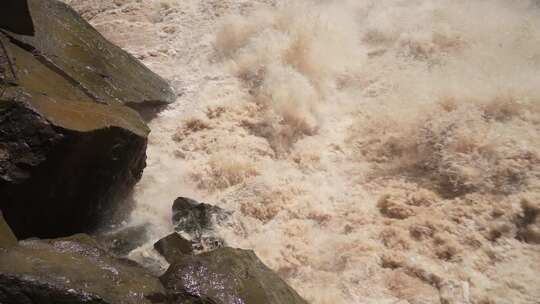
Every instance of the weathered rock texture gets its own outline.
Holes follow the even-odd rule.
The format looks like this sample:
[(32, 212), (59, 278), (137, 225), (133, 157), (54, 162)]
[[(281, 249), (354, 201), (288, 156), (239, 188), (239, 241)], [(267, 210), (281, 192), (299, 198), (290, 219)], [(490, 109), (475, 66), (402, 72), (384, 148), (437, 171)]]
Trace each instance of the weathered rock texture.
[[(55, 72), (80, 90), (91, 100), (110, 104), (115, 103), (127, 104), (156, 103), (169, 103), (174, 101), (174, 94), (169, 86), (160, 77), (153, 73), (129, 54), (108, 41), (66, 4), (55, 0), (28, 0), (29, 7), (36, 29), (34, 37), (5, 32), (14, 43), (33, 54), (42, 64)], [(56, 92), (56, 88), (52, 87), (44, 93)]]
[(139, 179), (145, 166), (147, 137), (149, 131), (139, 114), (125, 105), (165, 103), (172, 101), (174, 96), (167, 84), (124, 51), (108, 42), (69, 7), (57, 1), (29, 0), (29, 9), (36, 28), (35, 36), (26, 36), (10, 32), (9, 19), (2, 20), (0, 32), (0, 208), (18, 238), (34, 236), (45, 237), (65, 236), (94, 229), (99, 222), (108, 218), (129, 193)]
[(302, 304), (307, 303), (276, 274), (264, 265), (252, 251), (224, 247), (213, 251), (193, 256), (186, 256), (173, 263), (161, 279), (166, 288), (174, 292), (185, 293), (196, 297), (203, 296), (209, 298), (216, 303), (227, 304), (243, 303), (248, 304)]
[(134, 263), (127, 260), (116, 259), (105, 252), (89, 237), (85, 235), (76, 235), (65, 239), (24, 241), (18, 246), (6, 251), (0, 251), (0, 303), (13, 304), (55, 304), (64, 303), (68, 304), (85, 303), (136, 304), (163, 303), (166, 299), (166, 293), (159, 280)]

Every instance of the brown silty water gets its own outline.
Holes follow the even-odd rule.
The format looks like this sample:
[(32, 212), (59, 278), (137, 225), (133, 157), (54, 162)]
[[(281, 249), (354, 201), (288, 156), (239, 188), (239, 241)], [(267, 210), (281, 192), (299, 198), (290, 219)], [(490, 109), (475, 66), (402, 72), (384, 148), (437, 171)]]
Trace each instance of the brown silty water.
[[(130, 223), (152, 222), (154, 240), (171, 231), (170, 212), (173, 199), (181, 195), (212, 203), (234, 212), (232, 222), (219, 226), (218, 233), (231, 246), (250, 248), (312, 303), (538, 303), (540, 296), (540, 139), (540, 9), (539, 2), (490, 0), (337, 1), (158, 0), (146, 1), (124, 0), (90, 1), (74, 0), (69, 2), (108, 38), (126, 49), (173, 83), (179, 100), (151, 122), (148, 166), (136, 193), (137, 206)], [(150, 243), (131, 254), (133, 258), (142, 260), (155, 257)]]

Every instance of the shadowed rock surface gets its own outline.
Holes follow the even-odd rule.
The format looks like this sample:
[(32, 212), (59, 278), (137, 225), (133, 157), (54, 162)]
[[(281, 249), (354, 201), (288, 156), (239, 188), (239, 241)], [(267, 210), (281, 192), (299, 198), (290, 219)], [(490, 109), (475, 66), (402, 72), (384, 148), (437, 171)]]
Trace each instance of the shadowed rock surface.
[(224, 247), (213, 251), (194, 256), (186, 256), (171, 265), (165, 274), (160, 278), (166, 288), (174, 292), (186, 293), (196, 296), (205, 295), (217, 303), (228, 304), (242, 303), (247, 304), (292, 304), (307, 303), (276, 274), (263, 264), (252, 251)]
[(5, 221), (3, 217), (1, 210), (0, 212), (0, 250), (4, 249), (8, 249), (12, 247), (17, 245), (17, 240), (15, 236), (8, 225)]
[(28, 5), (26, 1), (18, 0), (4, 0), (0, 2), (0, 27), (19, 34), (30, 35), (34, 35), (34, 28), (32, 20), (28, 9)]
[(140, 177), (145, 164), (145, 154), (147, 129), (136, 113), (120, 106), (110, 106), (80, 102), (69, 102), (59, 99), (54, 99), (38, 93), (10, 88), (0, 99), (0, 178), (1, 208), (7, 221), (19, 238), (34, 236), (47, 237), (63, 236), (94, 229), (99, 222), (106, 219), (129, 192)]

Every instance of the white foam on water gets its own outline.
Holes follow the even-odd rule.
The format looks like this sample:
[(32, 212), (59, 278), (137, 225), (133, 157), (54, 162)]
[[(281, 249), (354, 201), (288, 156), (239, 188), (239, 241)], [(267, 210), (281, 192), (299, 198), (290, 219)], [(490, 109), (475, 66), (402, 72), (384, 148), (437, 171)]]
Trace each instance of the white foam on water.
[(172, 82), (179, 94), (178, 101), (152, 121), (148, 153), (148, 166), (136, 191), (137, 206), (131, 221), (152, 223), (154, 240), (171, 232), (171, 205), (176, 196), (187, 196), (234, 211), (232, 223), (219, 227), (218, 232), (230, 246), (253, 249), (264, 262), (282, 276), (311, 303), (441, 303), (535, 303), (540, 295), (540, 252), (538, 246), (523, 240), (522, 229), (538, 229), (518, 221), (521, 214), (538, 207), (540, 182), (540, 8), (536, 1), (395, 0), (201, 1), (191, 0), (117, 1), (109, 8), (103, 2), (71, 1), (98, 29)]

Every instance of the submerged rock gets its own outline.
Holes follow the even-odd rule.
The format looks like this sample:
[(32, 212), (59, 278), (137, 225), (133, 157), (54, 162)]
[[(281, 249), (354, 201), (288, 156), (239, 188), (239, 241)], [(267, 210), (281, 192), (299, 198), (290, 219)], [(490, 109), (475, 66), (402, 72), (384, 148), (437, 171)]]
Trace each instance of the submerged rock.
[(189, 255), (193, 253), (193, 244), (191, 241), (187, 240), (181, 236), (177, 233), (173, 233), (163, 238), (154, 244), (154, 249), (160, 253), (169, 263), (173, 263), (175, 261), (179, 259), (184, 255)]
[(187, 255), (172, 264), (164, 275), (160, 278), (164, 285), (173, 292), (186, 293), (196, 297), (204, 295), (217, 303), (226, 304), (288, 304), (307, 303), (276, 274), (263, 264), (252, 251), (224, 247), (214, 251), (192, 256)]
[(148, 241), (148, 230), (150, 225), (149, 223), (138, 225), (125, 227), (99, 235), (96, 239), (110, 252), (119, 256), (126, 256), (135, 249), (141, 246)]
[(0, 303), (13, 304), (31, 304), (86, 303), (135, 304), (166, 303), (166, 291), (157, 279), (133, 262), (114, 258), (101, 249), (93, 239), (86, 235), (76, 235), (68, 238), (49, 240), (40, 240), (24, 241), (19, 245), (4, 252), (0, 251)]

